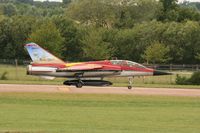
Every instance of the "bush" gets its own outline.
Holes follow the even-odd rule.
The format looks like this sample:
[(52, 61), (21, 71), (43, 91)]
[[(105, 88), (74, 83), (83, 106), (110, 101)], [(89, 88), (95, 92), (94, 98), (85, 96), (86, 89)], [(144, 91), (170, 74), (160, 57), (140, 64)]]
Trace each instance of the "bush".
[(178, 75), (176, 77), (176, 84), (181, 85), (200, 85), (200, 72), (194, 72), (190, 78), (182, 77)]
[(193, 73), (190, 79), (188, 79), (189, 82), (194, 85), (200, 85), (200, 72), (197, 72)]
[(181, 77), (181, 76), (177, 74), (176, 77), (176, 84), (181, 85), (185, 85), (189, 84), (188, 80), (189, 79), (185, 77)]

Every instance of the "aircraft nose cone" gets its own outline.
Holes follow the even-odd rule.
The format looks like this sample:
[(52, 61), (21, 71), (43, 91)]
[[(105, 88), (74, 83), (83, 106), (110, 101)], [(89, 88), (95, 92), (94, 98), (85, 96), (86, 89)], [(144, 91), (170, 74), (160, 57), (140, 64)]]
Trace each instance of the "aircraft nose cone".
[(154, 70), (153, 74), (154, 76), (165, 75), (172, 75), (172, 73), (166, 72), (155, 70)]

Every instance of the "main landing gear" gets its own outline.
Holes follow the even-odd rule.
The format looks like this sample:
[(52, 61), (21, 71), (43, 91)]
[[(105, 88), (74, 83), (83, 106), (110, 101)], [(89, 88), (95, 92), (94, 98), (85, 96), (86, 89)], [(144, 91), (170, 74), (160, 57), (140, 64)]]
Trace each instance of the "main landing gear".
[(109, 81), (107, 81), (103, 80), (103, 76), (101, 79), (102, 80), (88, 79), (83, 79), (83, 73), (77, 73), (77, 75), (76, 73), (74, 77), (76, 78), (73, 80), (68, 80), (63, 83), (64, 85), (68, 85), (70, 86), (72, 85), (77, 87), (78, 88), (82, 88), (84, 86), (109, 86), (113, 84)]
[(77, 88), (82, 88), (83, 84), (82, 79), (81, 81), (81, 77), (83, 77), (83, 73), (79, 73), (75, 74), (75, 76), (76, 77), (78, 81), (75, 85)]
[(83, 84), (83, 82), (79, 79), (75, 86), (78, 88), (82, 88)]
[(113, 84), (109, 81), (101, 80), (80, 80), (74, 79), (76, 80), (68, 80), (63, 83), (65, 85), (71, 86), (72, 85), (78, 87), (76, 88), (81, 88), (83, 86), (109, 86)]
[(133, 79), (133, 77), (129, 77), (128, 80), (129, 82), (128, 89), (132, 89)]

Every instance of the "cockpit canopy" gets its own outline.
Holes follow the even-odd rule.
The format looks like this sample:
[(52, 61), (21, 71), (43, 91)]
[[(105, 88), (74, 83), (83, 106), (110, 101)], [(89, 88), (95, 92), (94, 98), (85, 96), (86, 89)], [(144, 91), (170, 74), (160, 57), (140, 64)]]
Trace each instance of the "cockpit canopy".
[(127, 66), (132, 67), (142, 68), (146, 68), (146, 67), (138, 63), (126, 60), (110, 60), (113, 65)]

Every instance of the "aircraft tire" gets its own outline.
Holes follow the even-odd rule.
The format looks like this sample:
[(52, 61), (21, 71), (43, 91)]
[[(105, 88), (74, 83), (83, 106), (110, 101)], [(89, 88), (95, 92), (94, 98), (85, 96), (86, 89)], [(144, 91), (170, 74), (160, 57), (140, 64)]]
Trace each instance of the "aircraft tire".
[(132, 86), (128, 86), (128, 89), (132, 89)]
[(78, 82), (76, 85), (77, 88), (82, 88), (82, 86), (83, 86), (81, 82)]

